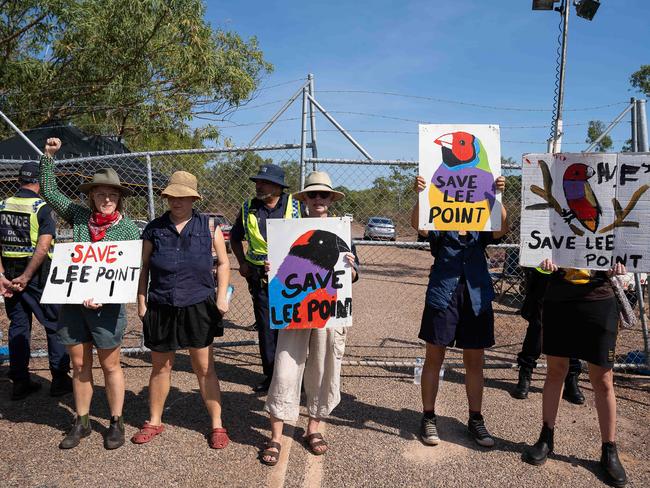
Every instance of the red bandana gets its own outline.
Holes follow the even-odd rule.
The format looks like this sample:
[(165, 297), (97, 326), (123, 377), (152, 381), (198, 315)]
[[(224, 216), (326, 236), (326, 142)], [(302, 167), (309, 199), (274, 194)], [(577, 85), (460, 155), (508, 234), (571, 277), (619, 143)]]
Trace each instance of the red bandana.
[(91, 240), (93, 242), (101, 241), (105, 236), (108, 228), (120, 221), (122, 216), (118, 210), (109, 215), (105, 215), (99, 212), (93, 212), (89, 220), (88, 224)]

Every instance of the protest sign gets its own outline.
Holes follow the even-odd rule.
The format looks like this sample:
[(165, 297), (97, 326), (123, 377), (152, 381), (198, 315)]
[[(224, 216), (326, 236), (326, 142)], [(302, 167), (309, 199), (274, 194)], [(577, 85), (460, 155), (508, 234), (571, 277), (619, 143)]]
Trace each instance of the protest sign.
[(501, 167), (500, 136), (499, 125), (419, 125), (419, 173), (425, 180), (428, 186), (419, 194), (419, 229), (424, 230), (437, 230), (498, 231), (501, 227), (501, 195), (495, 190), (495, 179), (500, 176)]
[(53, 304), (79, 304), (92, 297), (95, 303), (135, 303), (141, 264), (142, 240), (129, 241), (66, 243), (56, 243), (50, 271), (42, 297), (41, 302)]
[(615, 154), (593, 153), (564, 153), (560, 154), (527, 154), (523, 156), (522, 185), (521, 244), (521, 266), (538, 266), (546, 257), (562, 267), (604, 270), (621, 261), (632, 272), (650, 272), (650, 155), (630, 153)]
[(269, 299), (270, 321), (271, 329), (295, 329), (340, 327), (352, 325), (351, 267), (343, 257), (351, 248), (350, 218), (306, 218), (304, 219), (267, 219), (267, 229), (270, 267), (269, 278)]

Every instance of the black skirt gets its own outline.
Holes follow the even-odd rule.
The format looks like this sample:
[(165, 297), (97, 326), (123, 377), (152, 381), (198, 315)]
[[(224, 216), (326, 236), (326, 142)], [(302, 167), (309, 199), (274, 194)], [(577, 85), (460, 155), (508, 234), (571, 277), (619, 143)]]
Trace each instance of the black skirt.
[(215, 337), (223, 336), (222, 316), (217, 308), (215, 297), (210, 296), (205, 301), (185, 307), (176, 307), (168, 305), (149, 303), (148, 308), (143, 320), (144, 345), (153, 351), (160, 352), (169, 352), (183, 349), (207, 347), (213, 343)]
[(581, 359), (593, 364), (608, 368), (613, 367), (615, 356), (615, 350), (618, 328), (618, 305), (615, 297), (600, 300), (544, 301), (542, 317), (543, 354), (555, 356)]

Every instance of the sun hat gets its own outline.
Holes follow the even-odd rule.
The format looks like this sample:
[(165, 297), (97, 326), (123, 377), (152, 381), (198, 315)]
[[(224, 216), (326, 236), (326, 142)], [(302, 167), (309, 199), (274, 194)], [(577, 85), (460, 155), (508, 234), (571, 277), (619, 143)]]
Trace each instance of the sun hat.
[(113, 187), (120, 190), (122, 196), (129, 196), (133, 194), (133, 191), (123, 186), (122, 185), (118, 173), (112, 168), (102, 168), (94, 174), (91, 181), (83, 184), (79, 185), (78, 190), (83, 193), (88, 193), (94, 186), (106, 186)]
[(293, 194), (294, 198), (301, 201), (305, 201), (307, 192), (316, 191), (327, 192), (332, 193), (332, 201), (335, 202), (344, 198), (345, 194), (334, 190), (329, 176), (326, 172), (314, 171), (307, 176), (303, 190)]
[(162, 196), (181, 197), (194, 197), (198, 199), (202, 199), (202, 197), (197, 190), (197, 177), (191, 173), (184, 171), (177, 171), (172, 174), (168, 184), (161, 194)]
[(284, 188), (288, 188), (288, 185), (285, 184), (285, 173), (283, 169), (279, 166), (274, 164), (265, 164), (259, 167), (258, 174), (254, 175), (249, 178), (251, 181), (255, 181), (260, 180), (267, 181), (278, 185)]

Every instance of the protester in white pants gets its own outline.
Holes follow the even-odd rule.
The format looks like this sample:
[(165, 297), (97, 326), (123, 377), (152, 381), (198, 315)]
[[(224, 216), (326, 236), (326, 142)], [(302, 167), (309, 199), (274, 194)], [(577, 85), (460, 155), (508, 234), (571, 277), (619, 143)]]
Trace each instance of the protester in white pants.
[[(328, 446), (319, 430), (320, 420), (329, 415), (340, 401), (340, 377), (341, 363), (345, 346), (346, 328), (283, 330), (279, 331), (273, 378), (268, 392), (265, 409), (270, 414), (271, 428), (271, 438), (260, 455), (261, 463), (272, 466), (277, 464), (281, 447), (281, 441), (284, 422), (296, 420), (299, 415), (301, 387), (303, 380), (309, 418), (305, 439), (308, 449), (315, 455), (322, 455), (327, 451)], [(325, 218), (332, 203), (343, 198), (345, 194), (333, 190), (330, 178), (327, 173), (315, 171), (307, 177), (304, 189), (293, 197), (306, 203), (309, 218)], [(347, 254), (346, 258), (352, 268), (352, 281), (358, 280), (358, 260), (353, 245), (352, 252)]]

